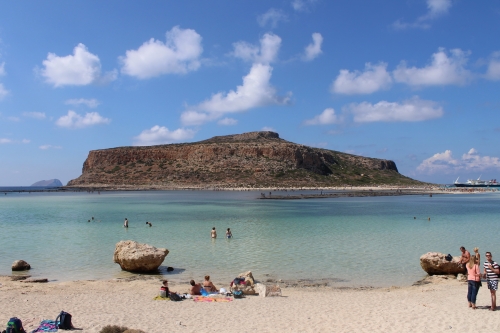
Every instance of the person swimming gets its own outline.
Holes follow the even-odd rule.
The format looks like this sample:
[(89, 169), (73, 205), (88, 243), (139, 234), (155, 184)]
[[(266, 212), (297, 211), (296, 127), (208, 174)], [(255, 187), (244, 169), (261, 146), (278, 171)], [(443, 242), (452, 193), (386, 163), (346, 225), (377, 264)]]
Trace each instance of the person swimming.
[(230, 228), (227, 228), (226, 234), (226, 238), (232, 238), (232, 231), (231, 233)]

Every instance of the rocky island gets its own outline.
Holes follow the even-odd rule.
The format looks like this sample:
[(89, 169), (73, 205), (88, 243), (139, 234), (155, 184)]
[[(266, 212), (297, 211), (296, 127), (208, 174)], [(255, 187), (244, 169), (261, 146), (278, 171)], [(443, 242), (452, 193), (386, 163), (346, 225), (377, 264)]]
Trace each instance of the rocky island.
[(261, 131), (233, 135), (219, 136), (199, 142), (150, 146), (122, 147), (90, 151), (83, 165), (82, 175), (68, 183), (67, 187), (88, 187), (124, 189), (128, 187), (145, 188), (253, 188), (278, 187), (296, 188), (303, 187), (364, 186), (384, 185), (411, 186), (425, 184), (400, 174), (394, 162), (390, 160), (363, 157), (331, 150), (310, 147), (281, 139), (277, 132)]

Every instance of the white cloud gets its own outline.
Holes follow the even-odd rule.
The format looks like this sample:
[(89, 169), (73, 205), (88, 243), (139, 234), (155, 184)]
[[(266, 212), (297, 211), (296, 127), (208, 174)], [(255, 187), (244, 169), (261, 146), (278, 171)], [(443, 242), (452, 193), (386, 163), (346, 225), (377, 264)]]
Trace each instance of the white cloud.
[(5, 89), (2, 83), (0, 83), (0, 100), (1, 100), (6, 97), (9, 93), (9, 91)]
[(282, 21), (286, 22), (288, 18), (287, 17), (287, 16), (283, 11), (278, 9), (270, 8), (268, 11), (263, 14), (258, 16), (257, 20), (258, 24), (262, 27), (264, 27), (269, 23), (272, 28), (276, 27), (280, 21)]
[(423, 121), (441, 117), (444, 113), (442, 107), (433, 101), (421, 100), (417, 95), (411, 99), (404, 101), (401, 103), (382, 101), (375, 104), (364, 102), (358, 104), (354, 103), (346, 107), (345, 111), (352, 113), (354, 122), (412, 122)]
[(21, 140), (21, 141), (9, 139), (7, 138), (0, 138), (0, 144), (16, 144), (21, 143), (25, 144), (30, 143), (30, 140), (26, 139)]
[(289, 103), (289, 97), (280, 97), (276, 95), (276, 89), (269, 84), (272, 72), (272, 67), (268, 65), (258, 63), (253, 65), (248, 75), (243, 78), (243, 84), (227, 93), (220, 92), (214, 95), (209, 99), (193, 107), (182, 113), (181, 120), (184, 125), (199, 125), (208, 121), (217, 119), (228, 113), (243, 112), (250, 109), (270, 105), (281, 105)]
[(259, 63), (268, 64), (276, 60), (281, 44), (281, 38), (274, 34), (270, 33), (266, 33), (260, 40), (260, 47), (255, 45), (250, 44), (246, 42), (241, 41), (233, 44), (234, 49), (233, 56), (240, 58), (246, 61), (249, 61), (253, 63)]
[(444, 48), (439, 48), (438, 52), (434, 53), (432, 56), (432, 64), (422, 68), (410, 67), (412, 68), (407, 67), (405, 62), (401, 62), (393, 73), (395, 81), (413, 86), (448, 85), (464, 85), (471, 77), (471, 73), (463, 67), (467, 64), (467, 53), (459, 49), (454, 49), (450, 51), (451, 55), (452, 56), (448, 57)]
[(486, 74), (486, 78), (490, 80), (500, 80), (500, 51), (498, 51), (493, 53), (489, 62), (488, 67)]
[(134, 145), (138, 146), (142, 146), (164, 144), (190, 139), (195, 136), (196, 131), (189, 129), (184, 129), (180, 128), (173, 131), (168, 130), (168, 128), (161, 126), (156, 125), (149, 129), (142, 131), (138, 136), (134, 137)]
[(392, 24), (395, 29), (418, 28), (423, 29), (427, 29), (431, 27), (430, 21), (434, 20), (448, 13), (452, 5), (452, 0), (427, 0), (427, 6), (428, 10), (426, 14), (417, 18), (415, 22), (411, 23), (406, 23), (401, 20), (398, 20)]
[(453, 173), (459, 171), (481, 171), (491, 169), (496, 169), (500, 168), (500, 158), (496, 157), (484, 156), (479, 155), (476, 149), (472, 148), (459, 159), (455, 159), (452, 154), (452, 150), (447, 150), (442, 153), (438, 153), (429, 158), (424, 160), (417, 168), (418, 172), (430, 174), (437, 173)]
[(291, 3), (292, 6), (294, 10), (299, 12), (307, 10), (311, 4), (315, 3), (318, 0), (293, 0)]
[(43, 150), (54, 149), (62, 149), (62, 147), (60, 146), (49, 145), (47, 144), (48, 145), (43, 145), (39, 146), (39, 149)]
[(203, 51), (201, 43), (202, 38), (195, 30), (189, 29), (182, 29), (176, 26), (166, 33), (166, 43), (152, 38), (139, 47), (137, 50), (127, 50), (125, 56), (120, 58), (123, 65), (121, 69), (121, 73), (141, 79), (146, 79), (166, 74), (184, 74), (188, 72), (197, 70), (201, 64), (199, 59)]
[(45, 77), (46, 82), (52, 84), (56, 87), (67, 85), (88, 85), (94, 83), (103, 83), (117, 78), (115, 72), (108, 73), (101, 77), (101, 64), (98, 56), (89, 52), (84, 44), (80, 43), (73, 49), (73, 55), (69, 55), (60, 57), (53, 53), (49, 53), (46, 60), (43, 61), (44, 68), (40, 72), (43, 77)]
[(94, 99), (87, 99), (81, 98), (79, 99), (70, 99), (65, 101), (65, 104), (68, 105), (79, 105), (83, 104), (90, 108), (96, 108), (100, 103), (98, 100)]
[(392, 78), (386, 69), (388, 64), (384, 63), (380, 63), (377, 65), (373, 65), (370, 63), (365, 63), (365, 72), (355, 71), (351, 72), (345, 69), (342, 69), (332, 85), (332, 92), (340, 94), (369, 94), (382, 89), (386, 89), (392, 84)]
[(238, 120), (231, 118), (227, 117), (218, 121), (218, 123), (219, 125), (228, 126), (236, 125), (238, 122)]
[(5, 62), (1, 62), (3, 63), (0, 63), (0, 76), (2, 76), (6, 75), (5, 68)]
[(338, 115), (336, 115), (334, 109), (332, 108), (327, 108), (320, 114), (311, 119), (305, 121), (304, 124), (307, 125), (321, 125), (334, 124), (340, 122)]
[(84, 117), (71, 110), (69, 110), (67, 115), (61, 117), (56, 121), (56, 125), (61, 127), (72, 128), (82, 128), (95, 125), (102, 124), (108, 124), (111, 120), (103, 117), (96, 112), (85, 113)]
[(23, 116), (25, 117), (39, 119), (44, 119), (46, 118), (46, 114), (42, 112), (23, 112)]
[(265, 126), (260, 130), (263, 131), (267, 131), (276, 132), (276, 131), (273, 127)]
[(323, 36), (319, 33), (313, 33), (312, 36), (313, 42), (306, 47), (305, 50), (304, 60), (307, 61), (311, 61), (322, 53), (321, 47), (323, 40)]
[(428, 13), (425, 17), (432, 19), (448, 13), (452, 5), (452, 1), (450, 0), (427, 0)]
[(15, 122), (19, 122), (20, 120), (20, 118), (18, 117), (13, 116), (9, 116), (8, 119), (9, 120)]
[(254, 62), (249, 73), (243, 77), (243, 84), (228, 92), (220, 92), (215, 94), (209, 99), (204, 101), (197, 105), (188, 108), (181, 115), (181, 120), (184, 125), (198, 125), (221, 118), (227, 113), (243, 112), (253, 108), (261, 107), (271, 105), (283, 105), (289, 102), (290, 96), (281, 97), (276, 95), (276, 89), (269, 83), (271, 78), (273, 69), (269, 64), (276, 59), (281, 43), (281, 38), (271, 33), (267, 33), (260, 39), (260, 47), (249, 44), (245, 42), (239, 42), (234, 44), (234, 49), (233, 56), (249, 61)]

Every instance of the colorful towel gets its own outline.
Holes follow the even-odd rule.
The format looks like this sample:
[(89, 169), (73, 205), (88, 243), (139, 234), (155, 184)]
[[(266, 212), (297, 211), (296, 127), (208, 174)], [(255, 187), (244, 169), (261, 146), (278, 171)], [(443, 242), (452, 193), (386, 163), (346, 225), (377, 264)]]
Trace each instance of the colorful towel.
[(155, 297), (154, 296), (153, 300), (164, 300), (168, 301), (171, 300), (167, 297), (163, 297), (159, 295)]
[(57, 332), (58, 330), (57, 325), (56, 327), (56, 322), (52, 320), (43, 320), (38, 328), (32, 331), (31, 333), (44, 332)]
[(233, 299), (229, 297), (208, 297), (198, 296), (194, 296), (193, 299), (196, 302), (231, 302)]

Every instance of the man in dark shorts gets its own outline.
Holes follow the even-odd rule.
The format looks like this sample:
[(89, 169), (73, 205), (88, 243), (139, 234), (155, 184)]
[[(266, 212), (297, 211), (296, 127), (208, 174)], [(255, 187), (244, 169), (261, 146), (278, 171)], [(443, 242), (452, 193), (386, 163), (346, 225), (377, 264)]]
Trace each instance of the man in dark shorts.
[(496, 308), (496, 291), (498, 288), (498, 283), (500, 271), (500, 267), (499, 264), (492, 260), (492, 256), (491, 252), (486, 252), (485, 257), (486, 255), (486, 260), (484, 263), (484, 270), (483, 275), (487, 280), (488, 289), (490, 290), (491, 298), (491, 306), (490, 310), (495, 312)]
[(460, 251), (462, 252), (462, 257), (461, 255), (460, 263), (462, 266), (468, 263), (470, 259), (470, 255), (469, 251), (466, 250), (464, 246), (460, 247)]

